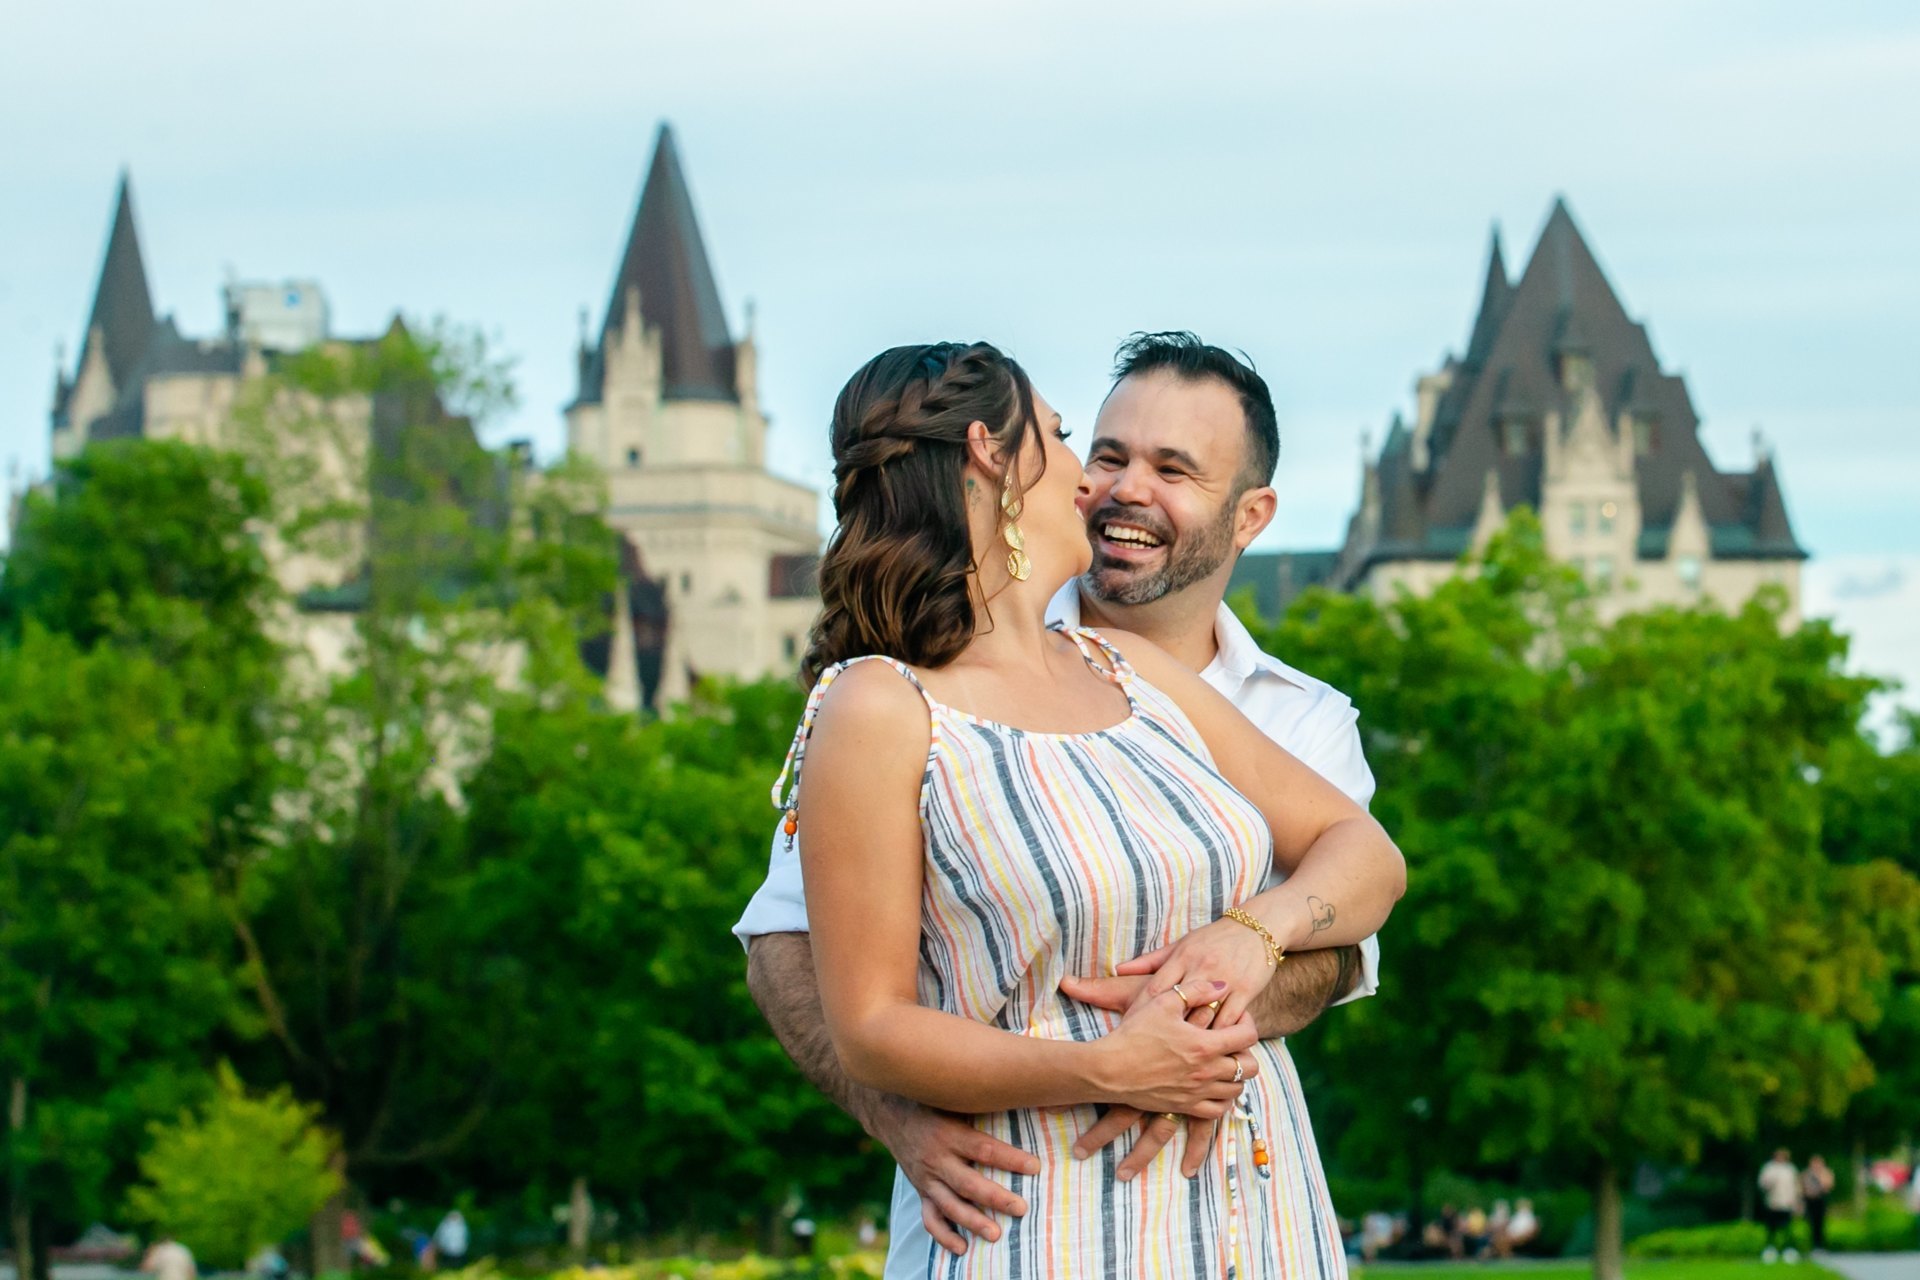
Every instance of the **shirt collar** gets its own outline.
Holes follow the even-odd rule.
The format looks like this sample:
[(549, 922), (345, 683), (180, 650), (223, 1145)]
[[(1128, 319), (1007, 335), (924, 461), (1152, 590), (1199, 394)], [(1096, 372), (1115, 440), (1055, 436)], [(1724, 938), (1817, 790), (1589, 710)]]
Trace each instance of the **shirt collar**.
[[(1260, 649), (1246, 627), (1224, 602), (1218, 608), (1215, 623), (1217, 654), (1208, 669), (1216, 667), (1240, 684), (1257, 673), (1271, 674), (1294, 684), (1305, 684), (1298, 673)], [(1073, 579), (1064, 585), (1050, 602), (1046, 615), (1050, 623), (1072, 630), (1082, 623), (1079, 579)]]

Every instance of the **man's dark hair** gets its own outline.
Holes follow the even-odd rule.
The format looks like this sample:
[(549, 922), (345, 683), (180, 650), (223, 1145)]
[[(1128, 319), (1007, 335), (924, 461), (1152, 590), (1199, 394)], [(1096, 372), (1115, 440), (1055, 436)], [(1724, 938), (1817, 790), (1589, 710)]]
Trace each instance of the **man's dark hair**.
[(1280, 450), (1276, 411), (1267, 385), (1247, 357), (1207, 344), (1189, 330), (1132, 334), (1117, 350), (1113, 375), (1115, 384), (1130, 376), (1167, 369), (1185, 381), (1219, 380), (1238, 395), (1246, 421), (1248, 446), (1237, 484), (1237, 492), (1271, 484)]

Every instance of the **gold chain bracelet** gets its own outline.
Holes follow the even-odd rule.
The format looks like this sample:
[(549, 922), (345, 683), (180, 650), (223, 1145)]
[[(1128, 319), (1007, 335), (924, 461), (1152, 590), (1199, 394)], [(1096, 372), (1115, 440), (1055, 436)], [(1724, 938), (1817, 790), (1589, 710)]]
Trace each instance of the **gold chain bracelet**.
[(1229, 907), (1223, 911), (1222, 916), (1244, 926), (1258, 934), (1266, 947), (1270, 968), (1275, 968), (1286, 959), (1284, 950), (1264, 924), (1249, 913), (1238, 907)]

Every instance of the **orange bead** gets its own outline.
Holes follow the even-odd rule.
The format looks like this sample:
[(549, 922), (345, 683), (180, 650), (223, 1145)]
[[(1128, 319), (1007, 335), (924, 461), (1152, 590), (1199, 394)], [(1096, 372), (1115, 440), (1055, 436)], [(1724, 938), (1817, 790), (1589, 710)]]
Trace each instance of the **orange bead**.
[(797, 827), (797, 818), (790, 813), (785, 820), (783, 825), (784, 833), (790, 836), (796, 833)]
[(1270, 1157), (1267, 1151), (1263, 1148), (1259, 1148), (1255, 1150), (1253, 1157), (1254, 1164), (1258, 1167), (1265, 1167), (1269, 1165), (1270, 1161)]

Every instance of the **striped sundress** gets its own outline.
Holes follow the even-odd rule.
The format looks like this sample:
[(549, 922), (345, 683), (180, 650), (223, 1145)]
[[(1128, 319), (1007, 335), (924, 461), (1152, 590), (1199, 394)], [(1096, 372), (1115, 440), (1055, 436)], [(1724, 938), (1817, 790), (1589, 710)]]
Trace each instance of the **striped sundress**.
[[(904, 663), (878, 655), (841, 662), (821, 673), (789, 756), (794, 790), (782, 797), (787, 770), (775, 786), (775, 804), (794, 812), (807, 739), (820, 698), (840, 672), (857, 661), (884, 660), (919, 690), (929, 706), (932, 734), (919, 802), (926, 852), (918, 990), (921, 1004), (1023, 1035), (1087, 1041), (1113, 1031), (1121, 1016), (1070, 1000), (1058, 991), (1062, 976), (1110, 974), (1116, 964), (1203, 926), (1262, 888), (1271, 859), (1270, 834), (1260, 811), (1222, 779), (1196, 729), (1172, 700), (1141, 678), (1095, 630), (1067, 631), (1094, 669), (1126, 691), (1130, 714), (1110, 728), (1080, 733), (1031, 732), (973, 716), (937, 702)], [(1124, 1184), (1114, 1176), (1131, 1138), (1081, 1162), (1071, 1158), (1071, 1144), (1100, 1114), (1095, 1106), (1025, 1109), (977, 1116), (979, 1128), (1040, 1158), (1038, 1175), (986, 1174), (1028, 1200), (1027, 1216), (1006, 1219), (1000, 1240), (972, 1239), (962, 1258), (931, 1246), (926, 1274), (944, 1279), (1057, 1277), (1230, 1277), (1234, 1280), (1327, 1280), (1345, 1275), (1344, 1254), (1295, 1070), (1282, 1042), (1256, 1044), (1260, 1065), (1196, 1179), (1179, 1173), (1183, 1135), (1167, 1145), (1141, 1174)], [(1272, 1163), (1258, 1169), (1250, 1155), (1255, 1137), (1266, 1137)]]

